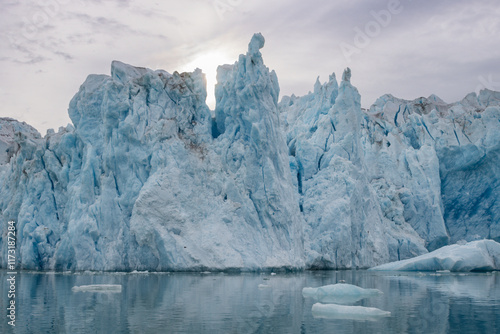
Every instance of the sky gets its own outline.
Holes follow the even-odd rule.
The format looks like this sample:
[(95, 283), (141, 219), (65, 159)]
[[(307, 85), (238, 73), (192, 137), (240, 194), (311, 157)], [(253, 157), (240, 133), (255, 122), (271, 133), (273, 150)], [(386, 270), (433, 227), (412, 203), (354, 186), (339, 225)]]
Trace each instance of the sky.
[(140, 0), (0, 0), (0, 117), (9, 117), (32, 124), (43, 136), (48, 128), (56, 129), (71, 122), (67, 112), (69, 102), (89, 74), (110, 74), (111, 61), (118, 60), (136, 66), (173, 71), (192, 71), (199, 66), (207, 75), (208, 93), (207, 103), (213, 109), (215, 101), (213, 94), (217, 65), (236, 62), (239, 54), (245, 53), (253, 33), (261, 32), (266, 39), (266, 46), (261, 50), (266, 65), (277, 72), (282, 95), (304, 95), (312, 90), (317, 77), (324, 83), (333, 72), (339, 80), (345, 67), (352, 69), (352, 82), (362, 95), (362, 106), (368, 108), (379, 97), (388, 93), (400, 98), (411, 99), (435, 94), (450, 103), (460, 100), (468, 94), (486, 88), (500, 91), (500, 7), (497, 0), (437, 0), (433, 1), (401, 0), (307, 0), (186, 0), (180, 1)]

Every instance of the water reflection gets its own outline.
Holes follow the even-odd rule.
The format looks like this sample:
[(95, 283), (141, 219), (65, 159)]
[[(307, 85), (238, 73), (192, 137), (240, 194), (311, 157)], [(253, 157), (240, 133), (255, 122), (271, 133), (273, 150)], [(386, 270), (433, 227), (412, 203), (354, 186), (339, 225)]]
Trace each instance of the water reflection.
[(343, 320), (360, 320), (375, 321), (380, 319), (384, 317), (390, 317), (390, 312), (381, 310), (376, 308), (359, 306), (355, 306), (334, 304), (325, 304), (317, 303), (312, 306), (312, 313), (314, 318), (334, 319)]
[[(500, 330), (500, 274), (425, 274), (385, 273), (361, 271), (332, 271), (277, 275), (257, 274), (92, 274), (86, 273), (72, 274), (22, 273), (17, 276), (17, 296), (18, 316), (15, 330), (8, 326), (4, 315), (0, 327), (2, 333), (196, 333), (415, 333), (445, 333), (449, 332), (474, 333), (494, 333)], [(383, 295), (355, 302), (357, 306), (373, 307), (392, 312), (391, 316), (377, 321), (314, 319), (311, 311), (314, 300), (302, 297), (302, 288), (315, 287), (336, 283), (341, 281), (367, 288), (374, 288), (384, 291)], [(121, 293), (72, 292), (72, 287), (99, 284), (122, 285)], [(0, 272), (1, 292), (0, 306), (6, 311), (7, 293), (6, 272)], [(268, 288), (258, 287), (264, 283)]]
[(381, 295), (381, 291), (377, 289), (364, 289), (357, 286), (343, 283), (339, 283), (337, 284), (323, 286), (318, 288), (306, 287), (302, 290), (302, 295), (307, 298), (312, 298), (321, 303), (333, 304), (350, 305), (362, 300), (376, 296)]

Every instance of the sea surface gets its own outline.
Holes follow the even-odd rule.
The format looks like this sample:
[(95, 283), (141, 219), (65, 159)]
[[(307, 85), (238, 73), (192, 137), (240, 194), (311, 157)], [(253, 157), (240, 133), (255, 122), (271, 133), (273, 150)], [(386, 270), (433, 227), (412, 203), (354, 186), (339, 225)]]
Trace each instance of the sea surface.
[[(9, 326), (9, 292), (10, 286), (7, 271), (0, 271), (0, 278), (2, 317), (0, 325), (0, 333), (234, 333), (500, 333), (500, 273), (431, 273), (376, 272), (360, 270), (356, 271), (309, 271), (296, 273), (120, 273), (80, 272), (76, 273), (32, 272), (18, 272), (15, 278), (15, 327)], [(359, 306), (373, 307), (392, 312), (388, 318), (354, 320), (348, 315), (332, 318), (314, 318), (311, 306), (318, 301), (302, 296), (303, 287), (317, 287), (341, 282), (354, 284), (364, 288), (377, 288), (384, 294), (352, 303)], [(111, 285), (88, 290), (85, 285)]]

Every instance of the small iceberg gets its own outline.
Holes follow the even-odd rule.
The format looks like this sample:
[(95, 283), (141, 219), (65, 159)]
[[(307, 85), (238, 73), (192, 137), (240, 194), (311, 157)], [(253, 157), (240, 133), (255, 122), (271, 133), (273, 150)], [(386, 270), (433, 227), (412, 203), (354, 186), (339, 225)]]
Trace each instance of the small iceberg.
[(135, 270), (129, 273), (132, 274), (150, 274), (150, 272), (146, 270), (147, 271), (139, 271)]
[(480, 240), (467, 243), (463, 245), (457, 244), (446, 246), (429, 253), (413, 258), (405, 260), (388, 263), (370, 269), (368, 270), (391, 271), (416, 271), (459, 272), (480, 272), (500, 270), (500, 244), (492, 240)]
[(351, 306), (332, 304), (327, 304), (315, 303), (312, 307), (312, 315), (316, 318), (333, 319), (356, 320), (367, 320), (374, 321), (382, 318), (391, 316), (391, 312), (381, 310), (377, 308), (358, 306)]
[(88, 285), (76, 286), (72, 287), (72, 291), (75, 292), (84, 292), (105, 293), (121, 293), (122, 289), (122, 285), (104, 284), (98, 284), (94, 285)]
[(366, 289), (350, 284), (340, 283), (338, 284), (328, 285), (317, 288), (307, 287), (303, 289), (302, 293), (304, 297), (310, 297), (320, 302), (325, 303), (350, 304), (354, 303), (363, 299), (383, 294), (383, 292), (377, 289)]

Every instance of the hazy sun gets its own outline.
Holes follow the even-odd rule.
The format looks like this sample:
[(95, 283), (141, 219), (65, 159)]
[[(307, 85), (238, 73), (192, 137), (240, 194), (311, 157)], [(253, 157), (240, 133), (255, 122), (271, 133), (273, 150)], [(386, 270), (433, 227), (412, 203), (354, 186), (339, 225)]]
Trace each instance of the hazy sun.
[(230, 58), (228, 55), (221, 51), (212, 51), (214, 52), (203, 53), (196, 56), (194, 60), (183, 66), (182, 65), (180, 71), (192, 71), (199, 67), (203, 72), (206, 76), (207, 84), (207, 103), (209, 107), (213, 110), (215, 107), (215, 100), (214, 89), (216, 82), (217, 66), (225, 64), (233, 64), (235, 60)]

